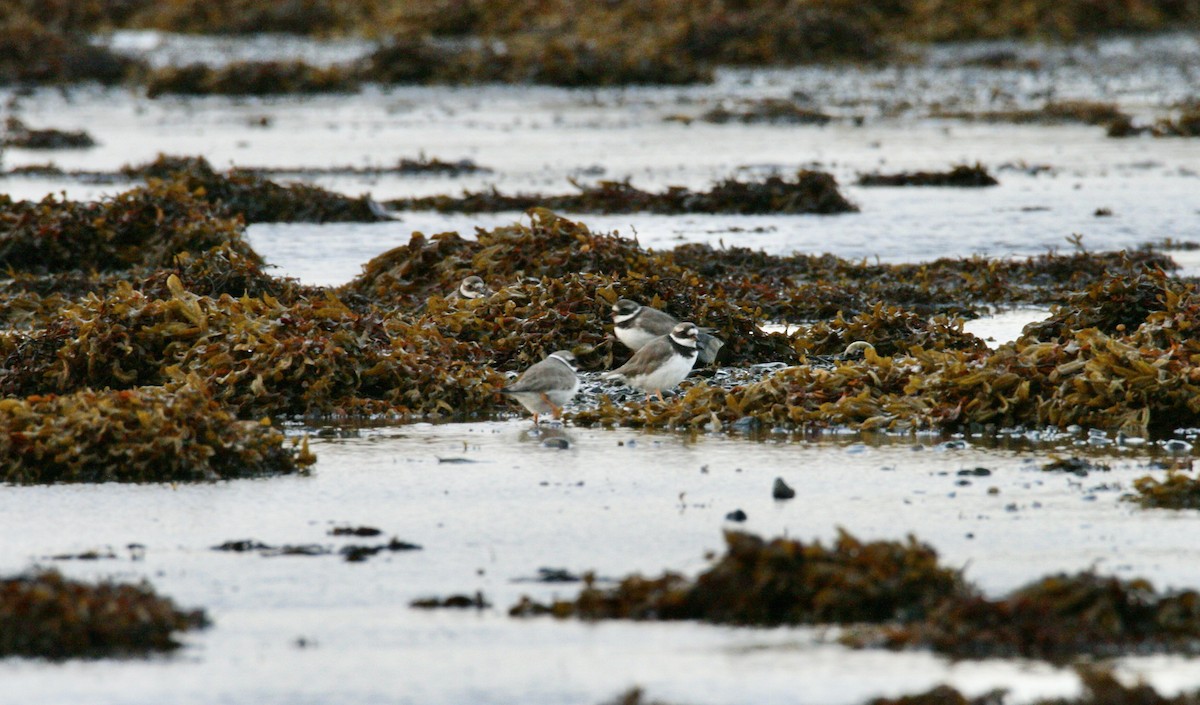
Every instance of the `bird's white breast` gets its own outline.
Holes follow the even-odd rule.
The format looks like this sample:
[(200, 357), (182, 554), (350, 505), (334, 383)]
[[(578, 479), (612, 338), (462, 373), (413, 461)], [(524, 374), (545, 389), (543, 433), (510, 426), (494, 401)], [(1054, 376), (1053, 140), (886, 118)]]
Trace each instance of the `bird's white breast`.
[(658, 336), (646, 330), (636, 326), (625, 327), (615, 326), (614, 331), (619, 341), (627, 347), (635, 351), (640, 349)]

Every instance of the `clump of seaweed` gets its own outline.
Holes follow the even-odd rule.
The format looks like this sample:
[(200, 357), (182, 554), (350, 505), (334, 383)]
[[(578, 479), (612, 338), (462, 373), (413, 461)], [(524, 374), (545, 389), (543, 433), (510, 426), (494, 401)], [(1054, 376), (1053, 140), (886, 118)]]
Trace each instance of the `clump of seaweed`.
[(827, 113), (799, 104), (795, 100), (775, 98), (764, 99), (743, 101), (733, 108), (720, 105), (713, 108), (700, 115), (698, 119), (704, 122), (720, 124), (735, 122), (746, 124), (768, 123), (775, 124), (805, 124), (824, 125), (834, 119)]
[(1135, 494), (1127, 496), (1126, 498), (1148, 508), (1183, 509), (1200, 509), (1200, 479), (1181, 471), (1174, 470), (1170, 472), (1161, 480), (1149, 475), (1138, 478), (1134, 481)]
[(1163, 270), (1147, 267), (1132, 273), (1107, 275), (1083, 290), (1070, 295), (1065, 302), (1052, 307), (1052, 314), (1047, 320), (1028, 326), (1023, 334), (1041, 341), (1064, 341), (1075, 331), (1092, 327), (1109, 335), (1128, 335), (1137, 330), (1153, 312), (1163, 311), (1171, 301), (1177, 309), (1184, 301), (1183, 297), (1192, 287), (1167, 276)]
[(51, 195), (39, 202), (15, 201), (0, 195), (0, 267), (14, 271), (44, 274), (72, 270), (122, 271), (136, 265), (169, 267), (180, 252), (202, 252), (218, 246), (233, 247), (245, 257), (258, 258), (240, 237), (241, 227), (235, 220), (222, 218), (180, 183), (154, 183), (98, 202), (84, 203), (58, 200)]
[(86, 33), (51, 28), (22, 12), (6, 12), (0, 9), (0, 85), (19, 83), (54, 84), (96, 81), (108, 85), (116, 84), (143, 67), (138, 62), (91, 43)]
[(863, 542), (842, 530), (831, 547), (785, 539), (766, 540), (741, 532), (725, 532), (726, 554), (693, 582), (673, 572), (654, 579), (634, 575), (621, 581), (614, 589), (604, 590), (587, 585), (575, 601), (541, 605), (525, 599), (510, 611), (517, 616), (545, 614), (593, 619), (679, 620), (696, 619), (719, 623), (774, 626), (784, 624), (845, 623), (916, 619), (964, 587), (957, 572), (939, 566), (935, 550), (911, 538), (906, 542)]
[(316, 67), (300, 62), (265, 62), (237, 62), (217, 67), (197, 63), (179, 67), (169, 66), (150, 70), (144, 81), (148, 98), (154, 98), (171, 94), (194, 95), (209, 95), (260, 96), (292, 94), (347, 93), (358, 91), (359, 80), (353, 73), (341, 67)]
[(246, 417), (282, 414), (308, 415), (387, 411), (406, 415), (468, 413), (488, 408), (503, 378), (482, 364), (485, 352), (477, 345), (443, 336), (429, 326), (396, 321), (388, 331), (377, 314), (357, 315), (330, 294), (314, 299), (300, 298), (288, 305), (267, 296), (260, 298), (202, 297), (185, 290), (179, 280), (168, 277), (169, 299), (150, 298), (125, 286), (106, 298), (91, 296), (65, 309), (55, 326), (0, 338), (0, 350), (8, 359), (0, 378), (0, 388), (7, 394), (69, 393), (85, 387), (122, 389), (167, 383), (177, 375), (193, 373), (210, 386), (213, 396)]
[(160, 155), (154, 162), (136, 167), (127, 167), (122, 171), (126, 176), (153, 179), (160, 178), (180, 183), (198, 199), (211, 203), (218, 213), (228, 216), (240, 215), (245, 223), (266, 222), (372, 222), (389, 218), (366, 195), (354, 198), (334, 193), (313, 185), (301, 183), (282, 185), (267, 179), (253, 171), (234, 169), (223, 174), (219, 173), (202, 157), (175, 157)]
[(943, 111), (935, 112), (934, 117), (990, 122), (1028, 124), (1032, 123), (1051, 125), (1080, 123), (1079, 124), (1108, 127), (1132, 118), (1114, 103), (1083, 100), (1048, 101), (1038, 109), (963, 113)]
[(1192, 107), (1184, 109), (1176, 118), (1163, 117), (1157, 120), (1151, 125), (1136, 125), (1131, 117), (1126, 116), (1111, 123), (1107, 132), (1108, 137), (1124, 138), (1148, 134), (1154, 137), (1200, 137), (1200, 108)]
[(1193, 107), (1183, 111), (1175, 118), (1163, 118), (1156, 122), (1153, 129), (1153, 135), (1163, 137), (1200, 137), (1200, 107)]
[(980, 164), (973, 165), (959, 165), (946, 172), (903, 172), (892, 174), (873, 173), (860, 175), (857, 184), (861, 186), (923, 186), (946, 187), (984, 187), (998, 185), (998, 181)]
[[(1172, 697), (1160, 695), (1152, 686), (1140, 682), (1129, 687), (1117, 679), (1111, 670), (1103, 667), (1080, 666), (1075, 669), (1081, 681), (1082, 691), (1078, 697), (1035, 700), (1034, 705), (1195, 705), (1200, 702), (1200, 692), (1182, 692)], [(942, 685), (920, 694), (892, 698), (877, 698), (869, 701), (868, 705), (1004, 705), (1007, 697), (1005, 691), (992, 691), (970, 698), (951, 687)]]
[(922, 621), (884, 630), (888, 647), (926, 646), (957, 658), (1035, 658), (1061, 663), (1079, 655), (1107, 657), (1134, 652), (1163, 651), (1194, 653), (1200, 631), (1200, 594), (1190, 591), (1161, 595), (1144, 579), (1125, 581), (1088, 572), (1074, 575), (1054, 575), (1037, 580), (999, 600), (960, 596), (943, 603)]
[(1200, 594), (1190, 591), (1160, 594), (1145, 580), (1126, 581), (1087, 573), (1047, 576), (994, 601), (985, 597), (956, 572), (940, 565), (935, 551), (911, 537), (905, 542), (862, 542), (842, 530), (832, 548), (785, 539), (766, 540), (739, 532), (726, 532), (727, 553), (693, 580), (669, 571), (656, 579), (631, 575), (609, 590), (595, 587), (588, 579), (576, 599), (542, 604), (525, 597), (509, 610), (513, 616), (553, 615), (558, 618), (660, 620), (693, 620), (744, 625), (855, 624), (844, 640), (854, 646), (881, 645), (892, 649), (923, 647), (958, 658), (1026, 657), (1062, 663), (1078, 655), (1112, 656), (1149, 650), (1194, 653), (1200, 633)]
[(315, 462), (305, 444), (301, 449), (286, 447), (282, 434), (265, 422), (239, 421), (194, 379), (162, 387), (143, 387), (132, 390), (100, 392), (84, 391), (62, 396), (36, 396), (0, 399), (0, 480), (18, 484), (121, 481), (130, 482), (197, 481), (296, 472)]
[(627, 181), (603, 181), (594, 186), (577, 186), (581, 193), (554, 195), (530, 194), (506, 195), (495, 191), (467, 193), (460, 197), (442, 195), (392, 200), (385, 205), (396, 210), (436, 210), (442, 212), (485, 212), (511, 210), (525, 210), (536, 207), (580, 213), (614, 213), (647, 212), (672, 214), (695, 213), (730, 213), (743, 214), (782, 213), (786, 214), (807, 213), (831, 214), (857, 211), (856, 207), (841, 194), (833, 176), (823, 172), (800, 170), (792, 181), (775, 175), (756, 182), (746, 182), (730, 179), (718, 182), (707, 192), (694, 192), (684, 187), (670, 187), (665, 192), (649, 193), (636, 188)]
[(477, 591), (474, 595), (457, 594), (442, 598), (435, 597), (418, 599), (411, 602), (410, 607), (421, 609), (471, 609), (482, 610), (491, 608), (491, 603), (487, 601), (482, 592)]
[(158, 596), (147, 583), (137, 585), (106, 582), (91, 584), (67, 579), (55, 570), (48, 570), (0, 580), (0, 656), (20, 656), (52, 659), (89, 658), (168, 651), (179, 648), (174, 633), (206, 627), (209, 622), (203, 610), (180, 611), (170, 599)]
[(55, 129), (32, 129), (16, 117), (9, 117), (5, 124), (5, 134), (0, 146), (5, 147), (39, 150), (72, 149), (95, 147), (96, 141), (85, 131), (66, 131)]

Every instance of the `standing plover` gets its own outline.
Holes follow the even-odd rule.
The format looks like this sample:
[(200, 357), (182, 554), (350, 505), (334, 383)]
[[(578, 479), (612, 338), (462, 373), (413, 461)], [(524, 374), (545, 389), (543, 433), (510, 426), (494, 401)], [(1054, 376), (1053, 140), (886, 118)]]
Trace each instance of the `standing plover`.
[(475, 275), (471, 275), (463, 279), (458, 288), (445, 298), (449, 301), (461, 300), (468, 299), (477, 299), (489, 296), (494, 293), (480, 277)]
[(559, 350), (549, 355), (543, 360), (526, 369), (513, 383), (501, 390), (518, 401), (531, 412), (536, 426), (540, 414), (551, 413), (556, 419), (561, 416), (563, 405), (573, 398), (579, 385), (576, 369), (576, 356), (568, 350)]
[(604, 375), (605, 379), (621, 380), (632, 386), (657, 395), (662, 400), (662, 391), (676, 386), (688, 375), (697, 360), (697, 338), (700, 331), (695, 324), (688, 322), (676, 324), (669, 334), (654, 339), (640, 347), (630, 360), (620, 367)]
[[(630, 299), (620, 299), (612, 307), (612, 315), (614, 323), (614, 332), (619, 341), (635, 352), (655, 339), (662, 336), (669, 335), (679, 322), (669, 314), (654, 308), (642, 305)], [(699, 362), (705, 365), (713, 362), (724, 342), (702, 329), (698, 329), (697, 343)]]

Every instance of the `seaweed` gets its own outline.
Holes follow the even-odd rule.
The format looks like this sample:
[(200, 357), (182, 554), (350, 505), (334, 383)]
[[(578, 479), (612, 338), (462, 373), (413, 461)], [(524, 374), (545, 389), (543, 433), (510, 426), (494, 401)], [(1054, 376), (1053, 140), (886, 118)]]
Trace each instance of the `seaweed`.
[(482, 592), (477, 591), (474, 595), (458, 594), (449, 596), (445, 598), (424, 598), (415, 600), (410, 603), (410, 607), (420, 609), (470, 609), (483, 610), (491, 607), (491, 603), (487, 601)]
[(300, 298), (288, 306), (268, 296), (257, 298), (206, 297), (186, 291), (177, 277), (168, 277), (169, 299), (152, 298), (125, 286), (106, 298), (91, 296), (65, 309), (55, 326), (0, 338), (0, 350), (8, 359), (0, 378), (0, 389), (7, 394), (68, 393), (85, 387), (122, 389), (167, 383), (181, 374), (194, 374), (211, 387), (213, 396), (245, 417), (284, 414), (310, 415), (388, 411), (404, 415), (467, 413), (489, 407), (502, 379), (489, 368), (480, 366), (484, 353), (479, 347), (441, 335), (427, 326), (396, 321), (386, 330), (378, 315), (356, 315), (330, 294), (312, 299)]
[(29, 127), (16, 117), (10, 117), (6, 120), (4, 138), (0, 143), (0, 147), (7, 147), (38, 150), (76, 149), (94, 147), (97, 142), (85, 131), (66, 131), (55, 129), (34, 129)]
[(1078, 123), (1088, 125), (1108, 127), (1132, 119), (1129, 115), (1121, 110), (1116, 103), (1082, 100), (1047, 101), (1038, 109), (977, 112), (970, 113), (941, 111), (934, 112), (934, 117), (998, 123), (1036, 124), (1053, 125)]
[(77, 270), (111, 271), (128, 269), (136, 265), (170, 267), (177, 255), (184, 252), (203, 252), (223, 245), (252, 260), (259, 259), (242, 240), (240, 224), (219, 214), (179, 183), (156, 182), (98, 202), (85, 203), (59, 200), (50, 195), (38, 203), (12, 200), (0, 194), (0, 266), (11, 271), (43, 274)]
[(19, 83), (50, 84), (64, 84), (93, 81), (108, 85), (116, 84), (145, 67), (141, 63), (115, 53), (105, 47), (93, 45), (85, 33), (51, 28), (20, 12), (0, 12), (0, 85)]
[(331, 192), (313, 185), (301, 183), (280, 185), (251, 170), (235, 169), (220, 174), (202, 157), (178, 157), (160, 155), (155, 161), (144, 165), (126, 167), (122, 171), (125, 176), (152, 179), (165, 179), (184, 188), (198, 200), (209, 203), (218, 215), (229, 217), (240, 216), (245, 223), (266, 222), (372, 222), (389, 219), (367, 195), (354, 198)]
[(1108, 137), (1123, 138), (1149, 134), (1154, 137), (1200, 137), (1200, 108), (1191, 106), (1183, 109), (1176, 118), (1164, 117), (1159, 119), (1150, 125), (1141, 125), (1134, 123), (1131, 117), (1126, 116), (1110, 124), (1107, 133)]
[(723, 105), (717, 106), (698, 116), (700, 121), (719, 124), (734, 122), (745, 124), (755, 124), (759, 123), (784, 124), (825, 125), (833, 119), (829, 114), (800, 104), (792, 100), (775, 98), (766, 98), (755, 100), (743, 100), (732, 109)]
[(316, 67), (300, 62), (263, 61), (259, 62), (237, 62), (217, 67), (196, 63), (183, 66), (168, 66), (147, 71), (144, 80), (147, 97), (156, 98), (166, 95), (201, 95), (264, 96), (290, 94), (350, 93), (359, 90), (359, 78), (342, 67)]
[(1134, 481), (1135, 494), (1127, 495), (1125, 499), (1136, 502), (1145, 508), (1184, 509), (1200, 509), (1200, 480), (1189, 474), (1173, 469), (1161, 480), (1149, 475), (1138, 478)]
[[(1127, 686), (1119, 680), (1109, 668), (1101, 666), (1077, 666), (1076, 671), (1081, 682), (1081, 694), (1071, 698), (1062, 697), (1036, 700), (1033, 705), (1194, 705), (1200, 701), (1200, 692), (1181, 692), (1172, 697), (1163, 696), (1148, 684), (1141, 682)], [(970, 698), (951, 687), (942, 685), (920, 694), (892, 698), (877, 698), (869, 701), (867, 705), (1003, 705), (1007, 700), (1005, 690), (995, 690)]]
[(509, 196), (496, 191), (467, 193), (460, 197), (442, 195), (401, 199), (386, 202), (387, 207), (398, 210), (436, 210), (440, 212), (485, 212), (511, 210), (525, 210), (536, 207), (581, 213), (616, 213), (647, 212), (672, 214), (695, 213), (722, 213), (745, 214), (778, 213), (786, 214), (809, 213), (831, 214), (857, 211), (856, 207), (841, 194), (833, 177), (823, 172), (800, 170), (792, 181), (773, 174), (758, 182), (746, 182), (730, 179), (718, 182), (707, 192), (695, 192), (683, 187), (669, 187), (665, 192), (649, 193), (632, 186), (628, 181), (602, 181), (594, 186), (575, 185), (581, 193), (558, 195), (523, 194)]
[(1189, 590), (1161, 595), (1145, 580), (1122, 580), (1086, 572), (1073, 575), (1059, 574), (1037, 580), (996, 601), (977, 596), (948, 600), (920, 621), (884, 629), (884, 643), (891, 648), (923, 646), (956, 658), (972, 659), (1025, 657), (1063, 663), (1081, 655), (1108, 657), (1131, 653), (1164, 652), (1195, 653), (1200, 629), (1200, 594)]
[(726, 555), (692, 581), (672, 572), (655, 579), (631, 575), (609, 591), (595, 588), (589, 580), (576, 601), (540, 605), (525, 598), (509, 612), (515, 616), (542, 614), (589, 619), (679, 620), (694, 619), (718, 623), (773, 626), (785, 624), (848, 623), (916, 619), (964, 587), (957, 572), (938, 566), (936, 551), (910, 537), (907, 542), (863, 542), (842, 530), (831, 547), (785, 539), (767, 541), (747, 533), (726, 531)]
[(892, 174), (873, 173), (860, 175), (857, 184), (861, 186), (924, 186), (947, 187), (980, 187), (995, 186), (999, 183), (982, 165), (959, 165), (946, 172), (903, 172)]
[(540, 604), (525, 596), (509, 610), (512, 616), (552, 615), (556, 618), (658, 620), (693, 620), (740, 625), (853, 624), (842, 640), (853, 646), (883, 646), (894, 649), (922, 647), (960, 659), (1024, 657), (1064, 663), (1080, 655), (1108, 657), (1149, 651), (1195, 653), (1200, 633), (1200, 594), (1190, 590), (1160, 594), (1144, 579), (1124, 580), (1089, 573), (1046, 576), (995, 600), (986, 598), (955, 571), (942, 567), (934, 550), (910, 536), (906, 542), (863, 542), (841, 530), (832, 547), (780, 538), (768, 541), (749, 534), (726, 531), (726, 553), (693, 581), (670, 571), (657, 578), (629, 575), (611, 589), (596, 588), (590, 575), (576, 599)]
[(238, 421), (195, 379), (166, 386), (104, 392), (82, 391), (67, 395), (31, 396), (23, 399), (10, 397), (0, 400), (0, 480), (17, 484), (39, 484), (61, 482), (139, 482), (196, 481), (297, 472), (315, 462), (305, 443), (301, 448), (285, 447), (283, 435), (265, 422)]
[[(370, 0), (317, 0), (280, 4), (235, 0), (216, 4), (190, 0), (106, 0), (73, 6), (20, 0), (0, 13), (0, 56), (14, 57), (0, 65), (0, 80), (68, 81), (96, 78), (113, 84), (125, 78), (154, 84), (152, 91), (271, 93), (283, 90), (315, 91), (352, 90), (362, 81), (418, 83), (511, 82), (578, 86), (693, 83), (710, 80), (716, 65), (779, 65), (838, 60), (869, 62), (905, 60), (909, 43), (1005, 37), (1074, 39), (1102, 34), (1193, 26), (1200, 14), (1195, 0), (1133, 0), (1111, 8), (1086, 0), (1039, 0), (1018, 5), (973, 0), (949, 13), (939, 3), (917, 3), (778, 0), (756, 3), (697, 0), (649, 4), (516, 0), (501, 2), (424, 0), (399, 4)], [(246, 64), (232, 69), (200, 67), (156, 71), (87, 42), (88, 34), (120, 27), (229, 34), (274, 31), (324, 36), (354, 34), (390, 38), (363, 61), (326, 68), (295, 64)]]
[(170, 599), (158, 596), (147, 583), (135, 584), (103, 582), (93, 584), (67, 579), (55, 570), (43, 570), (0, 580), (0, 657), (13, 655), (56, 660), (146, 654), (173, 650), (179, 647), (174, 633), (207, 627), (209, 621), (203, 610), (179, 610)]

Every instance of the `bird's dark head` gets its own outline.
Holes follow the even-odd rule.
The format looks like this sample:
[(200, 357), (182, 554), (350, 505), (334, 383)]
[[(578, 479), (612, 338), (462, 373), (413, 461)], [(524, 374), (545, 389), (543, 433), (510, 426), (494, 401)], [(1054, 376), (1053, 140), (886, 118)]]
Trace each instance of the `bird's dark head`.
[(624, 319), (637, 314), (642, 307), (638, 302), (628, 299), (619, 299), (612, 307), (612, 314), (614, 319)]
[(692, 347), (696, 347), (699, 329), (694, 323), (688, 322), (683, 322), (676, 325), (670, 333), (671, 338), (681, 345)]

